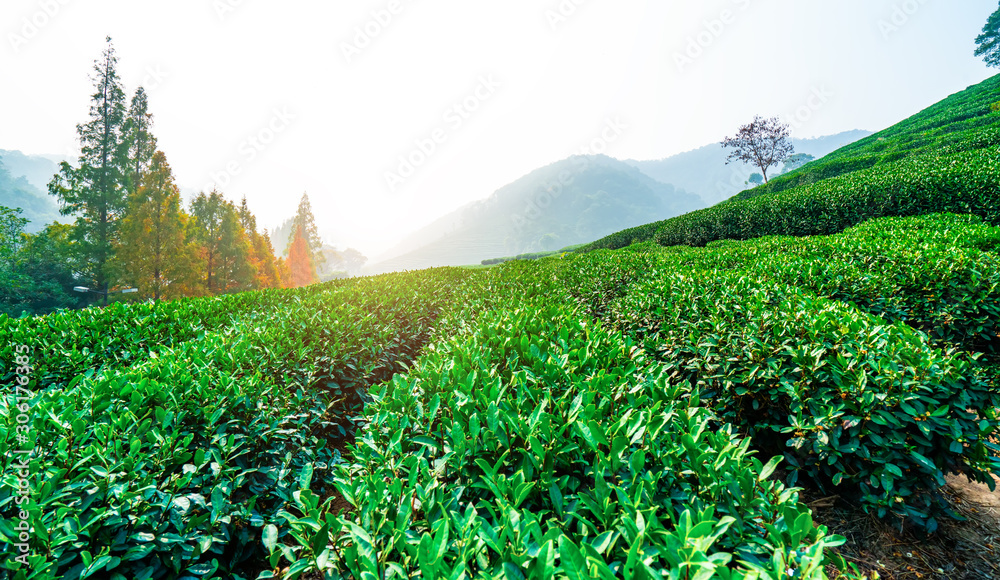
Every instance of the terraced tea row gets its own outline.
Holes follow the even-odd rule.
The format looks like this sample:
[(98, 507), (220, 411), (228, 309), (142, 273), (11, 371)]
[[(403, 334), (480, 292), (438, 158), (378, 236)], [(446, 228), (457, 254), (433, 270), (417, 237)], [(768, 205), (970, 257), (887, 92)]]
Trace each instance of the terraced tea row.
[(850, 172), (928, 153), (939, 155), (1000, 147), (1000, 115), (996, 106), (1000, 101), (1000, 76), (995, 76), (981, 83), (953, 95), (907, 119), (891, 127), (848, 145), (787, 175), (774, 179), (766, 186), (745, 191), (738, 197), (743, 198), (783, 191), (790, 188), (813, 183)]
[[(10, 542), (4, 544), (5, 568), (12, 578), (81, 578), (93, 575), (122, 578), (161, 578), (185, 575), (243, 577), (263, 560), (260, 529), (292, 501), (292, 494), (316, 472), (316, 486), (331, 488), (329, 467), (340, 458), (335, 446), (349, 432), (367, 386), (403, 369), (433, 332), (436, 316), (450, 305), (454, 291), (469, 274), (460, 270), (436, 270), (298, 291), (257, 292), (230, 300), (204, 300), (6, 321), (6, 331), (31, 347), (30, 355), (52, 366), (59, 352), (43, 352), (37, 342), (51, 346), (42, 336), (32, 341), (24, 327), (37, 331), (50, 325), (89, 337), (115, 322), (166, 319), (186, 310), (201, 313), (178, 331), (165, 322), (158, 328), (128, 327), (136, 334), (171, 336), (142, 357), (101, 356), (57, 368), (76, 375), (64, 385), (53, 379), (27, 401), (4, 397), (0, 430), (4, 472), (0, 501), (5, 519), (0, 531)], [(35, 532), (28, 567), (14, 561), (17, 534), (11, 522), (19, 509), (24, 509)], [(23, 447), (36, 453), (25, 470), (14, 469), (18, 414), (30, 415), (30, 437)], [(35, 491), (31, 503), (16, 504), (21, 486)], [(98, 345), (115, 348), (120, 338)]]
[(995, 225), (1000, 223), (1000, 154), (996, 147), (951, 155), (928, 154), (845, 174), (808, 185), (793, 188), (771, 195), (762, 195), (746, 199), (733, 199), (704, 210), (618, 232), (591, 244), (587, 249), (617, 249), (637, 242), (654, 241), (663, 246), (683, 245), (702, 246), (717, 240), (746, 240), (775, 235), (796, 236), (831, 235), (875, 218), (914, 216), (941, 212), (972, 213)]
[(288, 579), (319, 570), (334, 578), (598, 578), (655, 578), (668, 569), (675, 578), (772, 578), (792, 569), (798, 578), (821, 578), (824, 565), (837, 561), (829, 548), (842, 541), (813, 526), (808, 508), (798, 502), (796, 492), (769, 478), (778, 461), (765, 465), (749, 450), (749, 443), (718, 423), (689, 385), (673, 381), (667, 369), (646, 357), (630, 340), (601, 328), (579, 312), (549, 265), (512, 263), (473, 280), (457, 320), (476, 320), (451, 338), (438, 341), (411, 371), (379, 386), (365, 415), (369, 422), (348, 463), (336, 466), (338, 488), (354, 509), (339, 516), (313, 491), (298, 494), (298, 511), (285, 514), (288, 525), (267, 528), (263, 540), (274, 550), (271, 561)]
[(934, 528), (941, 503), (932, 493), (953, 471), (987, 483), (997, 470), (996, 447), (988, 440), (997, 427), (998, 392), (987, 367), (979, 366), (980, 353), (994, 354), (1000, 307), (1000, 265), (995, 252), (1000, 229), (984, 226), (976, 217), (942, 216), (874, 221), (832, 238), (776, 238), (718, 244), (703, 249), (642, 247), (646, 252), (594, 253), (576, 258), (565, 270), (567, 285), (591, 311), (644, 342), (646, 350), (708, 393), (719, 416), (752, 436), (755, 447), (766, 453), (784, 453), (790, 464), (833, 493), (860, 500), (881, 515), (896, 513)]

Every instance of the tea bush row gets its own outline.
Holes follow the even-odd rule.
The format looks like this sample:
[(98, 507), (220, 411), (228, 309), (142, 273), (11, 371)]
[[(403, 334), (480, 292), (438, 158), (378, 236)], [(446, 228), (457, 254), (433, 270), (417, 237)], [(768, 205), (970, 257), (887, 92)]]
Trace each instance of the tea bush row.
[[(971, 357), (934, 347), (995, 344), (1000, 270), (995, 253), (999, 230), (968, 216), (931, 216), (916, 218), (876, 220), (837, 236), (826, 238), (772, 238), (741, 242), (717, 242), (706, 248), (672, 247), (655, 253), (597, 252), (569, 260), (559, 276), (584, 306), (646, 342), (646, 349), (712, 395), (720, 416), (754, 434), (754, 446), (775, 453), (784, 451), (792, 465), (843, 495), (853, 495), (881, 514), (896, 513), (933, 527), (941, 505), (930, 494), (948, 472), (959, 472), (990, 483), (997, 450), (987, 440), (996, 427), (997, 391)], [(902, 323), (930, 332), (930, 337)]]
[(337, 486), (354, 510), (338, 516), (313, 491), (299, 491), (297, 509), (284, 514), (288, 525), (269, 528), (264, 540), (273, 551), (271, 562), (287, 579), (318, 570), (333, 578), (587, 578), (773, 578), (792, 571), (796, 578), (824, 578), (824, 565), (837, 561), (829, 549), (843, 541), (814, 526), (808, 508), (798, 502), (796, 492), (769, 478), (778, 461), (760, 462), (749, 450), (749, 442), (715, 425), (713, 413), (699, 405), (700, 397), (685, 382), (675, 382), (628, 339), (600, 327), (579, 312), (551, 274), (551, 263), (507, 264), (474, 280), (466, 292), (467, 305), (457, 318), (476, 321), (451, 337), (434, 343), (409, 373), (398, 375), (371, 392), (375, 402), (365, 410), (368, 425), (353, 448), (350, 463), (336, 466)]
[(801, 236), (834, 234), (874, 218), (919, 215), (943, 212), (975, 214), (996, 225), (1000, 216), (1000, 151), (989, 149), (940, 157), (933, 155), (902, 160), (888, 165), (855, 172), (775, 194), (724, 202), (710, 208), (611, 235), (592, 244), (589, 249), (617, 249), (638, 241), (653, 239), (663, 246), (683, 245), (703, 246), (712, 241), (729, 239), (744, 240), (774, 235)]
[[(258, 301), (260, 308), (232, 309), (217, 328), (176, 343), (160, 345), (131, 365), (89, 367), (66, 384), (37, 388), (32, 399), (18, 402), (12, 389), (0, 404), (0, 440), (4, 474), (0, 491), (4, 568), (10, 578), (88, 578), (254, 577), (266, 557), (259, 539), (266, 523), (280, 522), (279, 511), (292, 505), (294, 492), (306, 487), (333, 494), (331, 467), (341, 458), (335, 446), (351, 426), (356, 403), (369, 383), (400, 370), (433, 333), (436, 317), (453, 302), (453, 293), (470, 274), (463, 270), (445, 269), (356, 281), (343, 286), (317, 287), (305, 292), (253, 293), (238, 300)], [(28, 504), (19, 504), (21, 479), (14, 467), (20, 413), (30, 415), (30, 441), (24, 448), (34, 450), (25, 481), (34, 492)], [(14, 516), (25, 508), (34, 531), (30, 566), (16, 562)], [(92, 313), (85, 322), (127, 317), (128, 307), (117, 311)], [(138, 316), (147, 316), (148, 306), (132, 306)], [(199, 307), (211, 311), (212, 301), (196, 301)], [(39, 352), (37, 342), (28, 341), (33, 353)]]

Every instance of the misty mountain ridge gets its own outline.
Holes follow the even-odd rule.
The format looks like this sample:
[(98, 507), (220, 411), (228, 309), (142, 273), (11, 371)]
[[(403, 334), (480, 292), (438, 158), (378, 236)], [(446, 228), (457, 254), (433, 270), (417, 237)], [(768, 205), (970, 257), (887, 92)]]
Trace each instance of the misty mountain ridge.
[[(652, 215), (674, 216), (715, 204), (748, 188), (746, 181), (757, 168), (738, 163), (726, 165), (727, 151), (715, 143), (660, 160), (619, 160), (603, 155), (577, 155), (534, 171), (498, 190), (488, 198), (467, 204), (410, 234), (392, 249), (380, 256), (368, 270), (373, 273), (438, 266), (476, 264), (486, 259), (553, 250), (597, 239), (597, 232), (616, 231), (649, 222)], [(808, 139), (792, 139), (796, 152), (820, 158), (843, 146), (870, 135), (870, 131), (854, 130), (831, 135)], [(615, 229), (614, 223), (632, 224)]]
[[(651, 178), (636, 168), (605, 155), (577, 155), (538, 169), (498, 190), (486, 199), (468, 204), (414, 233), (388, 253), (369, 271), (378, 272), (449, 265), (473, 264), (499, 256), (554, 250), (594, 239), (602, 232), (610, 232), (648, 222), (654, 215), (673, 216), (705, 207), (704, 201), (697, 196)], [(417, 240), (425, 242), (420, 246), (408, 245)]]
[[(710, 205), (720, 202), (748, 188), (746, 181), (753, 172), (760, 172), (759, 168), (736, 162), (726, 166), (727, 152), (717, 142), (699, 148), (662, 159), (642, 161), (629, 159), (624, 162), (635, 167), (651, 177), (699, 195)], [(842, 147), (871, 135), (871, 131), (853, 130), (832, 135), (806, 139), (791, 139), (795, 152), (809, 154), (818, 159)], [(772, 168), (770, 178), (777, 175)]]
[(59, 172), (61, 161), (67, 161), (75, 165), (76, 158), (59, 155), (39, 154), (41, 155), (28, 154), (15, 150), (0, 150), (0, 157), (9, 172), (14, 178), (23, 177), (33, 186), (43, 192), (47, 192), (48, 183)]
[[(24, 231), (31, 233), (39, 232), (46, 225), (61, 219), (65, 222), (72, 221), (60, 215), (58, 204), (47, 192), (47, 182), (58, 169), (58, 163), (49, 158), (40, 156), (28, 156), (16, 151), (0, 150), (0, 205), (11, 208), (19, 208), (23, 211), (19, 216), (30, 220)], [(37, 185), (41, 180), (46, 180), (44, 186)], [(53, 168), (53, 173), (48, 176), (48, 171)]]

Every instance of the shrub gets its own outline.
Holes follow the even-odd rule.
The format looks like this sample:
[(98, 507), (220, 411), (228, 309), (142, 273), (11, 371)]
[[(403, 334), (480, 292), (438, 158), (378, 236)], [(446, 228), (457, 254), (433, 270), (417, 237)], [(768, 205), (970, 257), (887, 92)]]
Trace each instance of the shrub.
[(957, 354), (933, 349), (922, 335), (902, 323), (890, 324), (845, 304), (815, 297), (804, 291), (751, 278), (704, 271), (693, 277), (670, 273), (641, 281), (616, 308), (615, 315), (625, 329), (645, 338), (646, 350), (656, 353), (666, 366), (703, 389), (722, 419), (748, 431), (757, 448), (767, 453), (784, 453), (791, 466), (845, 497), (854, 497), (881, 516), (895, 513), (934, 529), (942, 505), (929, 493), (944, 483), (946, 473), (960, 473), (978, 481), (991, 482), (992, 458), (986, 442), (1000, 424), (992, 411), (1000, 402), (1000, 394), (986, 384), (971, 362)]

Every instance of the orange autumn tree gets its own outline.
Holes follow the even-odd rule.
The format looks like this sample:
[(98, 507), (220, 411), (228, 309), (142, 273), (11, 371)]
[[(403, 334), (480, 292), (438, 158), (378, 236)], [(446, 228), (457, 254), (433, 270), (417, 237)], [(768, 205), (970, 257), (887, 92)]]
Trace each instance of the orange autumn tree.
[(250, 242), (252, 251), (250, 261), (256, 273), (255, 288), (277, 288), (285, 286), (283, 282), (280, 267), (274, 255), (273, 247), (267, 229), (262, 233), (258, 232), (256, 218), (250, 210), (245, 195), (240, 205), (237, 209), (240, 221)]
[(138, 287), (138, 296), (158, 301), (164, 298), (173, 299), (202, 293), (198, 272), (203, 267), (197, 245), (188, 240), (189, 217), (181, 208), (181, 196), (171, 168), (163, 151), (157, 151), (134, 193), (130, 195), (127, 212), (121, 222), (115, 256), (110, 262), (111, 270), (125, 284)]
[(308, 242), (300, 227), (295, 226), (291, 247), (289, 247), (287, 263), (291, 276), (291, 287), (299, 287), (308, 285), (318, 281), (315, 266)]

